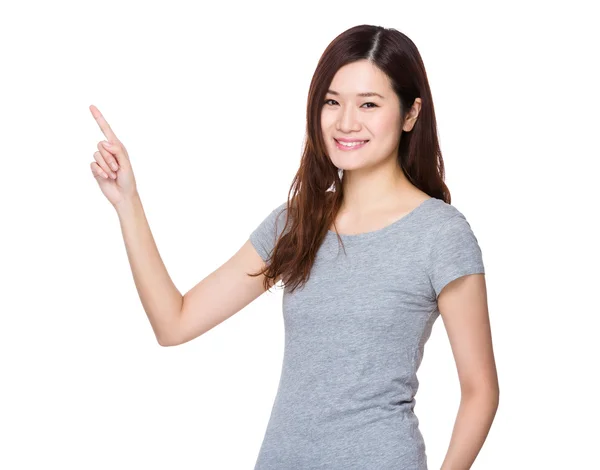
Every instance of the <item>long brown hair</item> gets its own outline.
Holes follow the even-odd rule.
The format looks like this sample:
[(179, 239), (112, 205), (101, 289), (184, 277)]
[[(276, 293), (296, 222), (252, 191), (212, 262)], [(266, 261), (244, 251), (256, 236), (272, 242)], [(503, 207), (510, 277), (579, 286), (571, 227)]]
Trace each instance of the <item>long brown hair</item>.
[[(300, 165), (290, 188), (286, 205), (285, 224), (275, 244), (269, 261), (263, 270), (250, 276), (264, 275), (264, 290), (271, 288), (280, 276), (291, 292), (308, 281), (317, 252), (337, 215), (343, 201), (343, 187), (339, 170), (328, 157), (321, 129), (321, 113), (327, 91), (338, 69), (347, 64), (365, 59), (374, 64), (388, 76), (401, 104), (401, 127), (415, 99), (421, 97), (421, 108), (416, 122), (411, 132), (403, 132), (398, 151), (398, 162), (408, 180), (415, 186), (429, 195), (450, 203), (450, 193), (444, 181), (444, 166), (439, 145), (433, 102), (423, 62), (416, 46), (406, 35), (392, 28), (369, 25), (358, 25), (343, 32), (330, 43), (322, 54), (311, 81), (307, 101), (307, 124), (304, 147)], [(339, 242), (344, 244), (337, 233)]]

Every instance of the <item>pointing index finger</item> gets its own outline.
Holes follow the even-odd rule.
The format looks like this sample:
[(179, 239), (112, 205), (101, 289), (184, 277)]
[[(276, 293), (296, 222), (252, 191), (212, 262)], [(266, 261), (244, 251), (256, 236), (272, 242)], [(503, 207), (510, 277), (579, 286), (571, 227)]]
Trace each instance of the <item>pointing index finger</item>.
[(109, 142), (117, 142), (118, 140), (108, 123), (98, 109), (98, 108), (93, 105), (92, 104), (89, 108), (92, 114), (99, 126), (105, 136)]

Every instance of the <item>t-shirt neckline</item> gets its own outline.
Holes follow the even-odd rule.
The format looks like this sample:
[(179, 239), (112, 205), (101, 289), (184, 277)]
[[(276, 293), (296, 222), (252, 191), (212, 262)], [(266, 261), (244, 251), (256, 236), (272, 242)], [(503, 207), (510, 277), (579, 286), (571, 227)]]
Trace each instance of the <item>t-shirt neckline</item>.
[[(419, 212), (432, 200), (437, 198), (431, 197), (423, 201), (411, 211), (395, 221), (380, 229), (372, 231), (355, 234), (338, 234), (342, 240), (361, 240), (377, 236), (382, 235), (395, 228), (406, 223), (413, 215)], [(328, 236), (332, 236), (337, 238), (336, 232), (328, 229)]]

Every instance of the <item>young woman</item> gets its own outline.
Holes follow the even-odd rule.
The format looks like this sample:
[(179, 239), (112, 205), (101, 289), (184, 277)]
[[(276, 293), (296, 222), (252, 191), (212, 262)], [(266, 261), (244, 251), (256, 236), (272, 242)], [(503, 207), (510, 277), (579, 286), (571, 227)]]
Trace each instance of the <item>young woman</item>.
[(351, 469), (372, 470), (427, 469), (426, 448), (414, 410), (418, 382), (416, 374), (435, 319), (441, 314), (448, 333), (459, 376), (462, 396), (458, 417), (442, 469), (469, 469), (483, 444), (498, 406), (499, 389), (490, 333), (482, 252), (465, 216), (451, 204), (436, 132), (434, 107), (422, 59), (412, 40), (396, 30), (361, 24), (337, 36), (322, 55), (310, 85), (307, 107), (307, 137), (300, 167), (291, 186), (292, 197), (275, 207), (250, 235), (249, 239), (233, 257), (182, 296), (173, 284), (161, 260), (143, 212), (127, 152), (95, 106), (90, 108), (110, 144), (99, 143), (91, 169), (101, 188), (118, 213), (137, 289), (159, 343), (165, 346), (189, 342), (230, 317), (279, 281), (284, 282), (283, 309), (285, 328), (285, 351), (279, 387), (256, 465), (255, 470)]

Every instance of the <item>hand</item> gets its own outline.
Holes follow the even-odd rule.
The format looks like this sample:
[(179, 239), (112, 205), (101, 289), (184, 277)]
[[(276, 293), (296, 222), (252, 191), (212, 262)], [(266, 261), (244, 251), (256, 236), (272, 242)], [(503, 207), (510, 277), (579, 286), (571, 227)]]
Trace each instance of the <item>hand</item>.
[[(124, 146), (118, 139), (101, 113), (93, 104), (89, 108), (92, 114), (106, 138), (106, 140), (110, 145), (106, 145), (105, 141), (100, 141), (97, 145), (98, 150), (93, 154), (95, 161), (91, 163), (91, 170), (99, 185), (103, 193), (114, 207), (115, 206), (136, 196), (137, 192), (136, 184), (132, 169), (127, 151)], [(116, 170), (111, 169), (111, 165), (116, 165)], [(110, 177), (114, 174), (114, 178)]]

